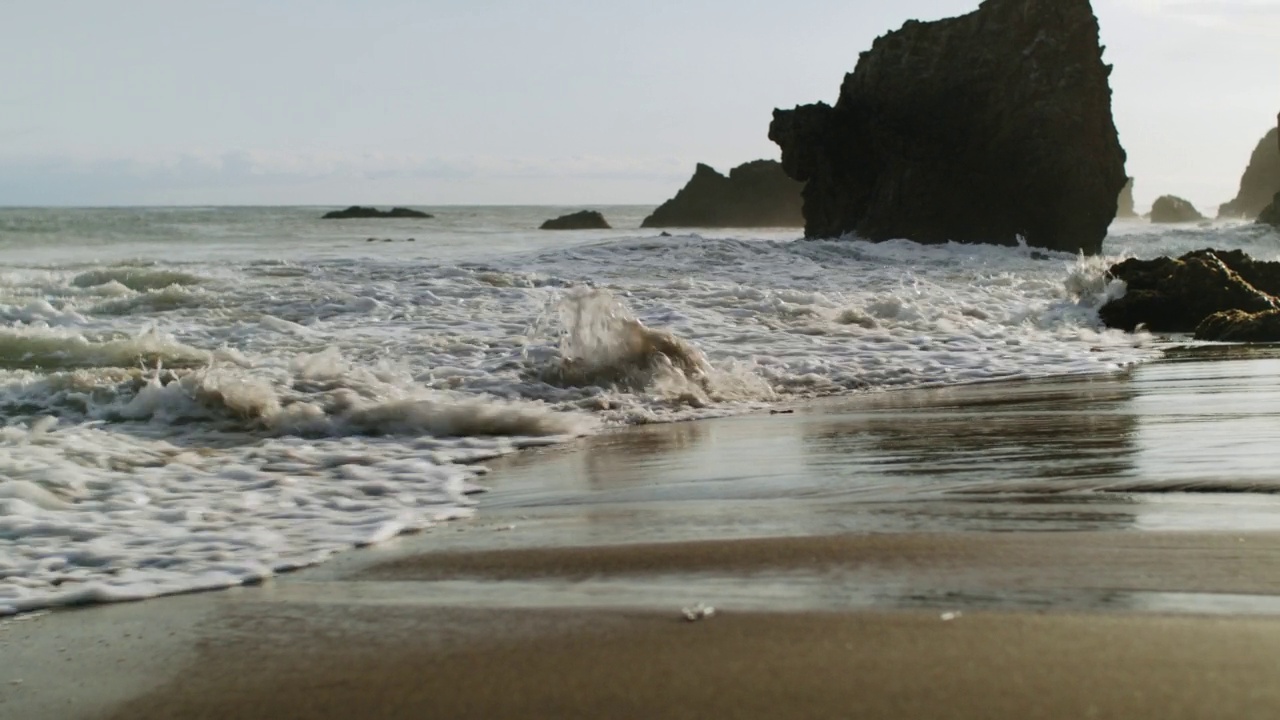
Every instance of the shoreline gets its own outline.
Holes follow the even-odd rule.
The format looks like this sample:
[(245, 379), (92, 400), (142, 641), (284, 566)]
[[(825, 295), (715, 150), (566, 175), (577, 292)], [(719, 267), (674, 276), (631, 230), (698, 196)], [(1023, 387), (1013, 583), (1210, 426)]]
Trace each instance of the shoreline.
[[(1266, 453), (1279, 359), (1267, 354), (1206, 364), (1152, 363), (1125, 374), (981, 384), (829, 399), (784, 415), (754, 414), (689, 423), (637, 426), (494, 461), (477, 514), (247, 587), (23, 616), (1, 622), (0, 717), (75, 718), (742, 717), (1261, 717), (1280, 713), (1280, 695), (1267, 675), (1280, 656), (1280, 498), (1252, 468)], [(1222, 427), (1192, 448), (1210, 466), (1232, 452), (1247, 493), (1185, 493), (1186, 479), (1155, 474), (1200, 472), (1176, 455), (1192, 432)], [(1121, 489), (1118, 482), (1166, 482), (1143, 494)], [(1253, 435), (1213, 409), (1235, 417), (1252, 411)], [(713, 606), (716, 614), (688, 623), (683, 612)], [(1205, 408), (1198, 393), (1212, 393), (1215, 408)]]

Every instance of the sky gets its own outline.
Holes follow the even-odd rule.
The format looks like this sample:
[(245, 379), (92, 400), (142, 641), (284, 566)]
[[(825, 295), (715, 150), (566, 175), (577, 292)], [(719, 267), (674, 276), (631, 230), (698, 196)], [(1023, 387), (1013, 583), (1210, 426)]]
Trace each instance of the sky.
[[(773, 108), (835, 99), (842, 79), (873, 39), (911, 19), (929, 20), (971, 12), (979, 0), (525, 0), (128, 0), (5, 0), (0, 28), (0, 205), (38, 205), (657, 204), (677, 192), (701, 161), (723, 170), (749, 160), (780, 155), (766, 136)], [(1159, 194), (1177, 194), (1208, 210), (1233, 197), (1250, 153), (1280, 112), (1280, 0), (1093, 0), (1112, 73), (1113, 111), (1141, 210)]]

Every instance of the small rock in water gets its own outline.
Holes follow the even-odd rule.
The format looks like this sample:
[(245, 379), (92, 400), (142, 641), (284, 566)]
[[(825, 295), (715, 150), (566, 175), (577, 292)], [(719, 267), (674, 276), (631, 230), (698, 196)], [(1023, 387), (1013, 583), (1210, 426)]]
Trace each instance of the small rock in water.
[(699, 603), (692, 607), (687, 607), (682, 609), (682, 615), (686, 621), (693, 622), (705, 619), (713, 616), (716, 611), (714, 607), (706, 605), (702, 603)]

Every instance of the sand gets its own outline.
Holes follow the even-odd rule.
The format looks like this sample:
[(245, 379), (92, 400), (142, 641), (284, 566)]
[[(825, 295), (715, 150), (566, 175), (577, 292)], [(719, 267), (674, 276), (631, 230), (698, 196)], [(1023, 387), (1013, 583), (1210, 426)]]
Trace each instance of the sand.
[[(1194, 454), (1189, 443), (1201, 401), (1182, 384), (1145, 380), (1139, 375), (877, 396), (851, 405), (627, 431), (497, 464), (475, 520), (458, 522), (253, 587), (0, 622), (0, 719), (26, 719), (367, 718), (1258, 718), (1280, 717), (1280, 506), (1272, 495), (1168, 492), (1189, 481), (1226, 488), (1240, 476), (1254, 489), (1268, 487), (1270, 409), (1256, 413), (1253, 436), (1237, 428)], [(1035, 491), (989, 494), (988, 485), (1012, 486), (1021, 476), (1039, 483)], [(1183, 444), (1212, 476), (1166, 458)], [(682, 611), (701, 602), (716, 613), (690, 623)], [(1115, 490), (1124, 482), (1161, 485), (1155, 494)], [(1201, 385), (1215, 393), (1214, 376), (1198, 371)], [(1195, 372), (1169, 364), (1152, 373)]]

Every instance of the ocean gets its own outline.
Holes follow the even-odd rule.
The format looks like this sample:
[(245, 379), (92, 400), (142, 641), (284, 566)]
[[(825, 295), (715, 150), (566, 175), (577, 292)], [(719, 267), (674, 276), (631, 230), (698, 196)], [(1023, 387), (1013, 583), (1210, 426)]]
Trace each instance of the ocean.
[[(650, 206), (599, 207), (616, 230), (547, 232), (535, 227), (576, 207), (423, 207), (434, 219), (320, 221), (324, 208), (230, 208), (0, 209), (0, 615), (71, 604), (118, 601), (245, 584), (474, 512), (489, 459), (627, 426), (789, 410), (821, 398), (1058, 376), (1121, 374), (1193, 342), (1106, 330), (1096, 309), (1123, 289), (1105, 278), (1106, 267), (1123, 256), (1152, 257), (1206, 247), (1241, 248), (1260, 260), (1280, 259), (1280, 234), (1252, 225), (1214, 223), (1160, 228), (1137, 221), (1116, 223), (1100, 257), (1088, 258), (1018, 247), (801, 240), (796, 229), (655, 231), (637, 229)], [(1052, 479), (1007, 478), (1024, 494)]]

